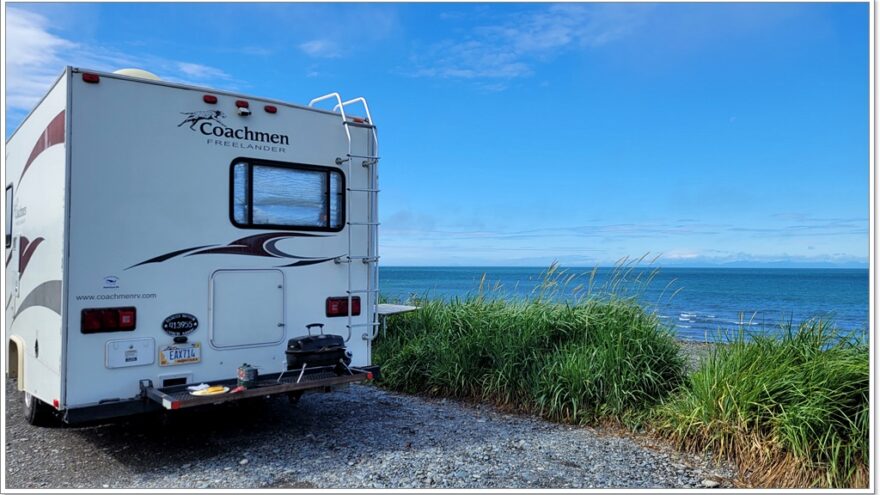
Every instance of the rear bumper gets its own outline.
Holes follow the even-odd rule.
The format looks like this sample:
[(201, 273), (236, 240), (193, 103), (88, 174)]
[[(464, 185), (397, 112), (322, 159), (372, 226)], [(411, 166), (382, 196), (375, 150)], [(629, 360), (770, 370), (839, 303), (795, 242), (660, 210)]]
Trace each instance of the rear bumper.
[[(64, 423), (72, 424), (100, 421), (121, 417), (166, 410), (171, 410), (232, 401), (247, 398), (318, 389), (331, 389), (335, 386), (378, 379), (380, 371), (378, 366), (351, 367), (352, 374), (339, 376), (332, 373), (307, 373), (300, 378), (298, 372), (292, 371), (259, 376), (258, 386), (239, 393), (200, 397), (190, 395), (185, 385), (160, 388), (149, 386), (142, 386), (142, 397), (68, 409), (61, 412)], [(236, 379), (210, 381), (210, 385), (224, 385), (232, 389), (236, 384)]]
[(101, 421), (121, 417), (154, 412), (162, 409), (160, 405), (145, 399), (128, 399), (112, 402), (82, 407), (73, 408), (64, 410), (61, 414), (64, 423), (71, 424), (77, 424), (89, 422)]

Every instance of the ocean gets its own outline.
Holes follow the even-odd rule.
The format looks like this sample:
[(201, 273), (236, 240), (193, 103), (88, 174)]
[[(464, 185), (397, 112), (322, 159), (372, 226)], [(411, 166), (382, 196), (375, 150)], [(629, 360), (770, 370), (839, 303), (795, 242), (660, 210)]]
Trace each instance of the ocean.
[[(723, 340), (720, 331), (746, 328), (753, 332), (777, 332), (781, 323), (791, 321), (797, 323), (812, 318), (831, 319), (840, 329), (867, 332), (869, 315), (868, 296), (869, 277), (867, 269), (758, 269), (736, 268), (663, 268), (639, 267), (630, 271), (617, 287), (617, 292), (636, 298), (653, 311), (684, 340)], [(485, 274), (484, 292), (488, 297), (515, 299), (533, 297), (540, 289), (547, 268), (509, 267), (380, 267), (381, 296), (389, 300), (406, 300), (413, 296), (421, 298), (463, 298), (479, 293), (481, 281)], [(591, 268), (565, 268), (555, 288), (545, 291), (545, 297), (560, 301), (574, 301), (585, 292), (590, 280)], [(593, 294), (600, 294), (613, 280), (611, 268), (599, 268), (593, 280)], [(569, 277), (574, 277), (566, 284), (561, 283)]]

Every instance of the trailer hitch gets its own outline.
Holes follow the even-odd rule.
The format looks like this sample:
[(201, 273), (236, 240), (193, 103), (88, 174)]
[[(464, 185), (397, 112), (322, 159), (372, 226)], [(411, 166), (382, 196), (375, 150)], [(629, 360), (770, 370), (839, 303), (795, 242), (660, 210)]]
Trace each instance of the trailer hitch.
[(139, 396), (141, 398), (148, 398), (147, 390), (153, 388), (153, 384), (151, 379), (140, 379), (139, 382), (140, 393)]

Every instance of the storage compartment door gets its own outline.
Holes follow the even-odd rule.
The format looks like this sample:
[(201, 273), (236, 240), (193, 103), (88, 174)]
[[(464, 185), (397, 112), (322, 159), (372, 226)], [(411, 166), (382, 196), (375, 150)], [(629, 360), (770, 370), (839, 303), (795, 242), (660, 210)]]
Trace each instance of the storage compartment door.
[(284, 322), (284, 281), (282, 272), (278, 270), (219, 270), (212, 275), (209, 315), (210, 313), (210, 337), (211, 345), (216, 348), (232, 348), (276, 344), (282, 341), (285, 335)]

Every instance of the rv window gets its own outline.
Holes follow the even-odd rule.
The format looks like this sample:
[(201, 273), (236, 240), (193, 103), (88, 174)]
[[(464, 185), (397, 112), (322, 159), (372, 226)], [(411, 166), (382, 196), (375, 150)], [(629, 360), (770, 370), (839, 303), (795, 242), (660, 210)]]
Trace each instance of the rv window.
[(329, 168), (258, 161), (240, 161), (233, 164), (232, 173), (231, 217), (234, 224), (240, 227), (275, 227), (312, 230), (341, 230), (343, 223), (343, 179), (339, 170)]
[(12, 209), (13, 205), (13, 190), (12, 185), (8, 185), (5, 190), (5, 209), (6, 213), (5, 232), (5, 244), (6, 248), (10, 247), (12, 243), (12, 233), (13, 213)]

